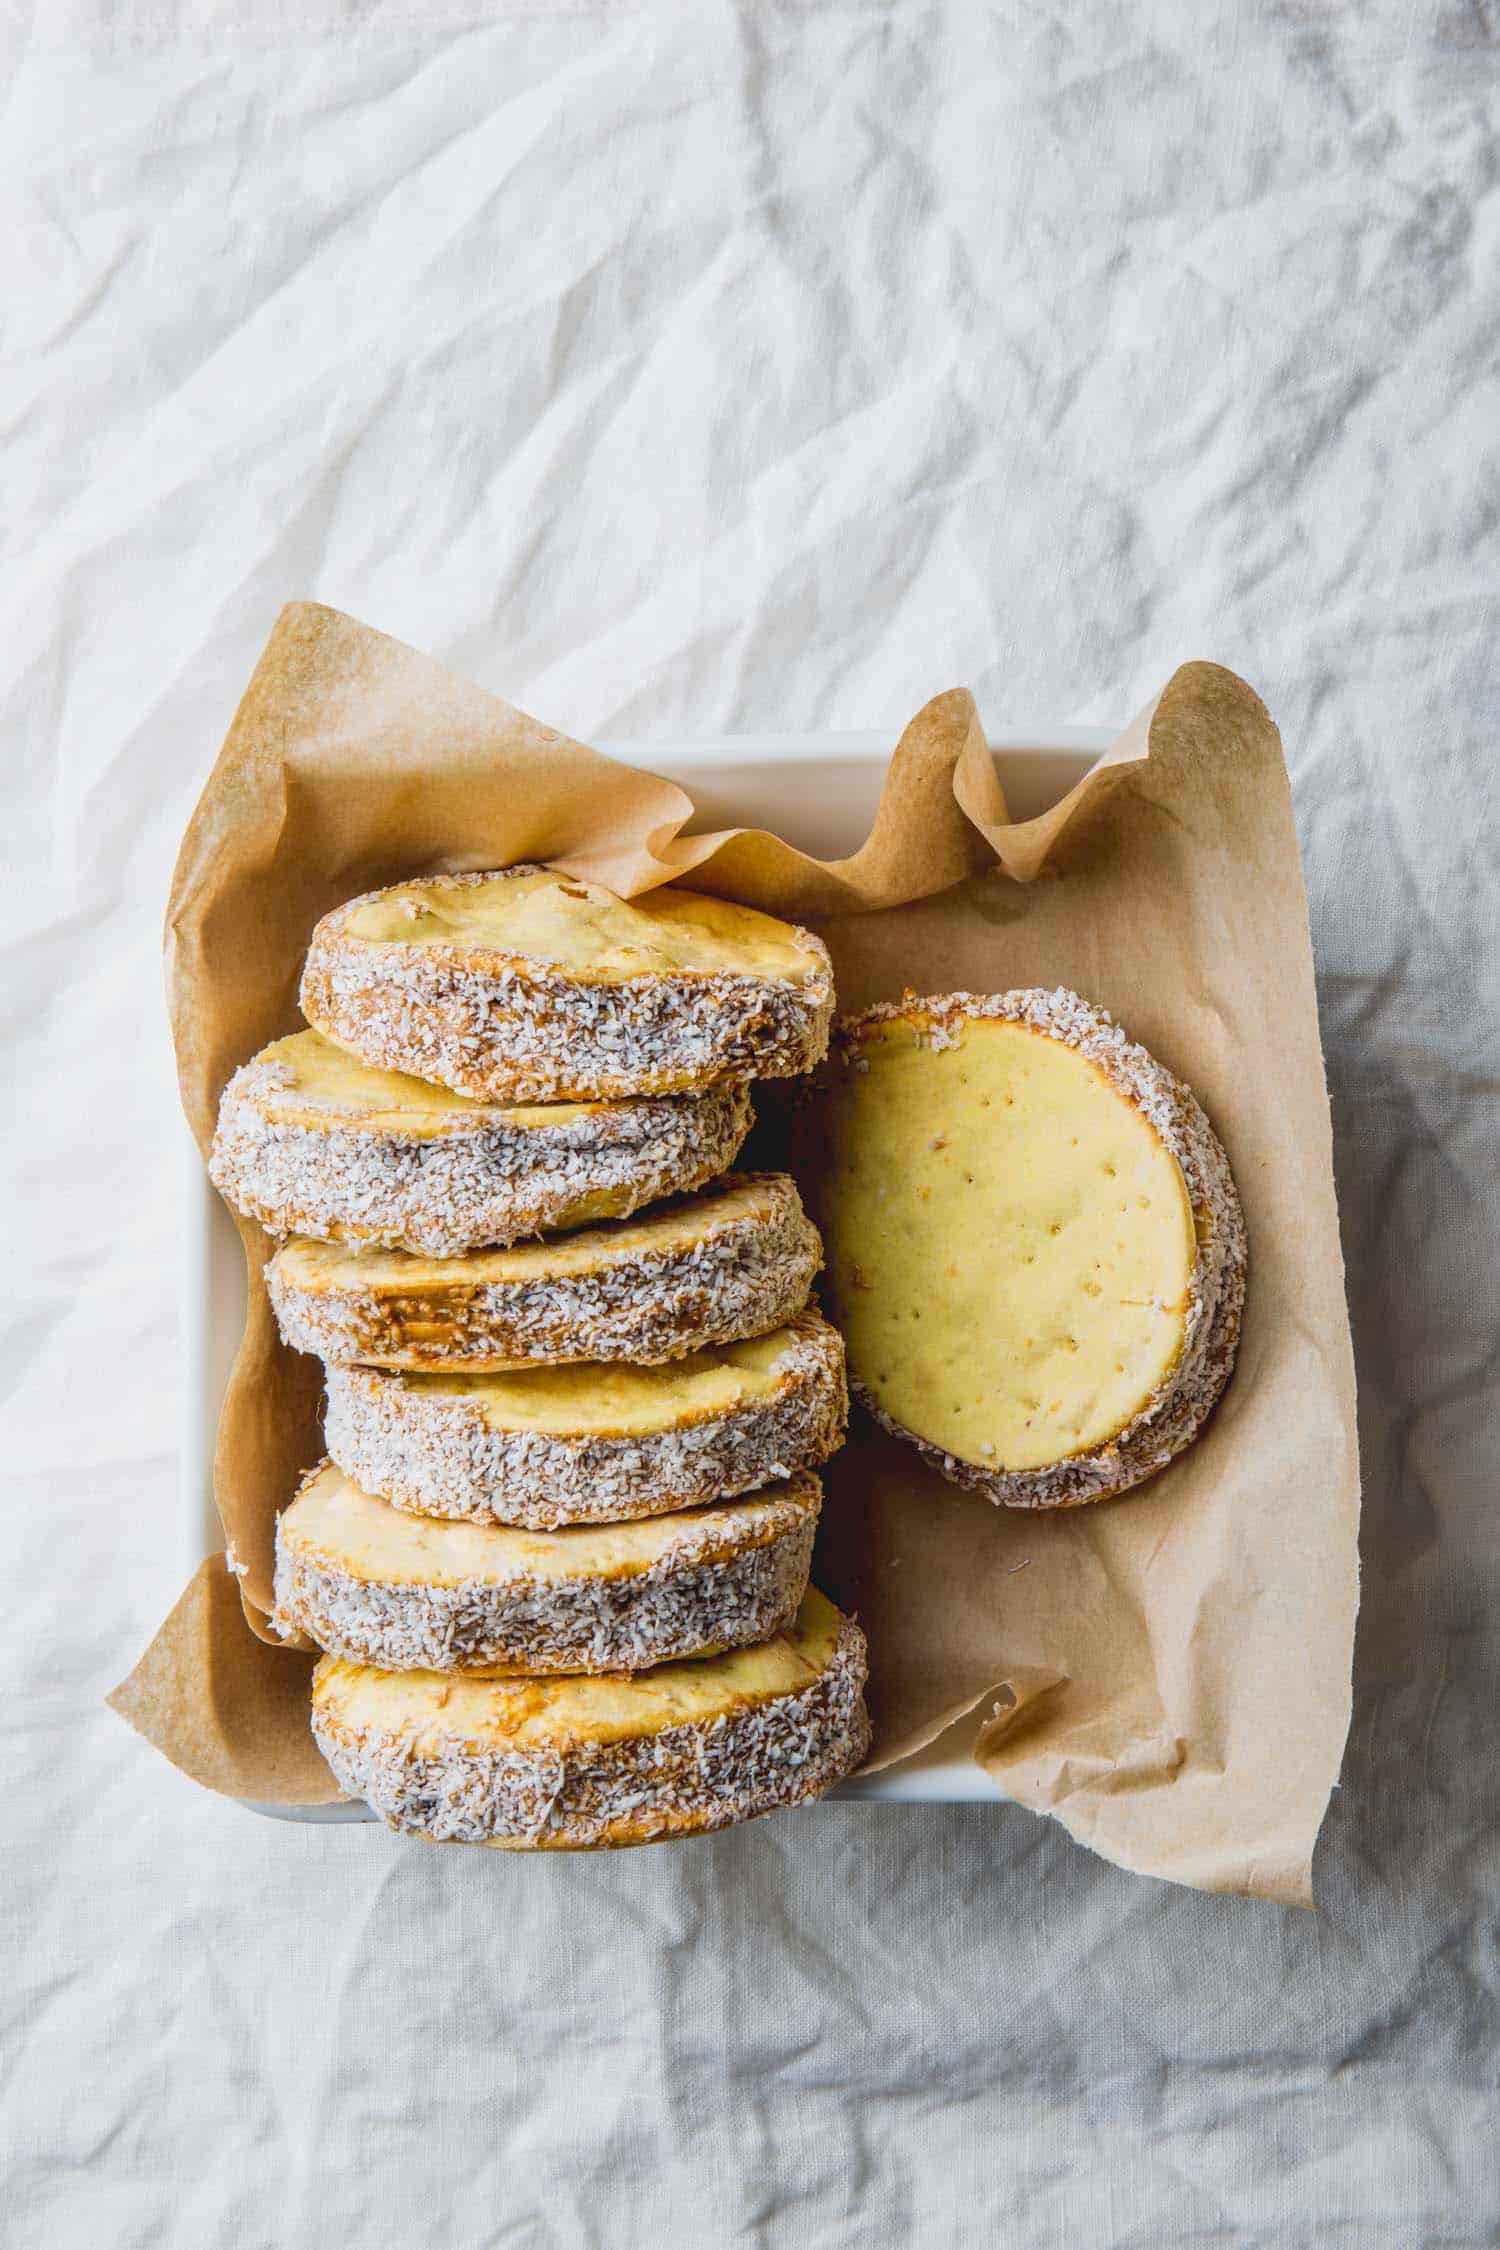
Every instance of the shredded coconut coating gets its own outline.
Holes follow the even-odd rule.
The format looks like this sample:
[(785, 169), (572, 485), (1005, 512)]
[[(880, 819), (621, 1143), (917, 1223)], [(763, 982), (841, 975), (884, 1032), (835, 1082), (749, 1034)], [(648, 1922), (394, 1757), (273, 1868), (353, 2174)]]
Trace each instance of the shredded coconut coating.
[(267, 1285), (282, 1337), (290, 1346), (333, 1363), (359, 1362), (388, 1367), (498, 1369), (525, 1364), (620, 1360), (654, 1364), (781, 1326), (803, 1307), (821, 1261), (821, 1242), (788, 1175), (745, 1175), (768, 1190), (765, 1206), (724, 1216), (689, 1244), (603, 1256), (594, 1267), (525, 1280), (476, 1283), (457, 1271), (451, 1291), (404, 1294), (398, 1289), (354, 1285), (308, 1291), (287, 1280), (280, 1253), (267, 1268)]
[[(324, 917), (314, 932), (301, 983), (302, 1011), (319, 1030), (371, 1064), (424, 1078), (473, 1097), (514, 1103), (701, 1090), (712, 1083), (793, 1076), (812, 1068), (826, 1052), (833, 1007), (832, 969), (827, 950), (812, 933), (796, 928), (795, 941), (808, 955), (809, 975), (798, 985), (755, 974), (664, 972), (610, 982), (587, 983), (539, 962), (510, 964), (498, 975), (490, 959), (457, 946), (350, 940), (343, 935), (347, 918), (382, 894), (371, 891)], [(443, 878), (454, 889), (491, 881), (486, 873)]]
[(515, 1849), (612, 1848), (713, 1831), (819, 1796), (855, 1769), (868, 1751), (871, 1730), (862, 1697), (868, 1669), (864, 1635), (844, 1618), (830, 1662), (804, 1690), (712, 1719), (617, 1742), (553, 1749), (483, 1752), (457, 1738), (438, 1755), (418, 1756), (402, 1734), (344, 1726), (314, 1700), (312, 1725), (320, 1750), (345, 1791), (366, 1801), (391, 1828), (439, 1841), (490, 1844)]
[(326, 1440), (331, 1457), (365, 1489), (412, 1513), (548, 1529), (571, 1524), (616, 1522), (672, 1512), (747, 1493), (793, 1471), (823, 1463), (842, 1443), (848, 1407), (842, 1339), (811, 1307), (794, 1320), (788, 1345), (775, 1364), (775, 1394), (667, 1431), (621, 1435), (496, 1430), (470, 1398), (413, 1388), (392, 1372), (352, 1366), (328, 1366)]
[(1180, 1357), (1134, 1418), (1106, 1443), (1033, 1471), (1005, 1471), (955, 1457), (882, 1412), (856, 1375), (849, 1377), (854, 1394), (879, 1425), (907, 1442), (950, 1481), (985, 1494), (998, 1505), (1037, 1510), (1081, 1505), (1124, 1494), (1164, 1468), (1193, 1441), (1229, 1381), (1237, 1349), (1246, 1284), (1247, 1244), (1243, 1215), (1225, 1151), (1194, 1094), (1101, 1010), (1065, 988), (979, 995), (963, 992), (883, 1003), (838, 1024), (832, 1067), (860, 1068), (859, 1043), (864, 1030), (875, 1023), (912, 1020), (914, 1036), (937, 1051), (960, 1043), (965, 1020), (994, 1019), (1024, 1024), (1075, 1049), (1098, 1067), (1116, 1091), (1145, 1115), (1182, 1169), (1197, 1223), (1198, 1249), (1188, 1289), (1188, 1311)]
[(636, 1211), (653, 1200), (705, 1184), (732, 1163), (753, 1121), (748, 1091), (736, 1085), (694, 1095), (642, 1098), (560, 1123), (522, 1126), (460, 1120), (434, 1138), (340, 1126), (334, 1117), (318, 1130), (269, 1120), (264, 1100), (291, 1078), (283, 1064), (251, 1062), (235, 1073), (223, 1094), (209, 1168), (213, 1183), (234, 1207), (272, 1232), (446, 1256)]
[(638, 1671), (663, 1662), (766, 1641), (792, 1622), (806, 1590), (820, 1497), (814, 1479), (806, 1478), (795, 1497), (774, 1493), (737, 1511), (731, 1525), (717, 1509), (686, 1519), (671, 1551), (648, 1569), (624, 1575), (555, 1579), (519, 1575), (509, 1580), (427, 1585), (366, 1579), (277, 1535), (274, 1626), (285, 1637), (299, 1630), (329, 1653), (386, 1670), (458, 1671), (505, 1667), (524, 1674)]

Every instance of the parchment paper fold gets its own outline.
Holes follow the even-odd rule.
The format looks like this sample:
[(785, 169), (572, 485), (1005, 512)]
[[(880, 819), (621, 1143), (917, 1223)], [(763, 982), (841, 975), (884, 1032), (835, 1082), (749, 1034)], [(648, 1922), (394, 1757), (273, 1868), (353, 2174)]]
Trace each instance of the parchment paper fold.
[[(279, 618), (185, 835), (168, 909), (167, 983), (184, 1109), (205, 1150), (221, 1086), (240, 1060), (298, 1023), (295, 986), (316, 918), (350, 893), (414, 873), (548, 859), (632, 893), (676, 879), (810, 922), (831, 946), (843, 1007), (901, 992), (1065, 984), (1102, 1003), (1198, 1092), (1228, 1147), (1250, 1226), (1250, 1290), (1238, 1371), (1200, 1443), (1134, 1498), (1048, 1517), (1012, 1514), (954, 1490), (864, 1425), (831, 1468), (816, 1575), (870, 1633), (876, 1764), (907, 1756), (965, 1715), (995, 1785), (1122, 1865), (1197, 1886), (1309, 1904), (1311, 1852), (1347, 1734), (1358, 1572), (1354, 1389), (1306, 911), (1285, 767), (1275, 726), (1245, 683), (1206, 663), (1185, 666), (1060, 806), (1013, 825), (970, 696), (953, 690), (918, 712), (896, 745), (872, 835), (851, 858), (820, 864), (760, 831), (685, 836), (693, 808), (677, 785), (615, 764), (336, 611), (294, 603)], [(206, 1785), (266, 1803), (336, 1797), (306, 1730), (307, 1655), (267, 1645), (273, 1519), (319, 1448), (320, 1369), (279, 1345), (260, 1283), (267, 1239), (244, 1224), (250, 1312), (219, 1425), (215, 1492), (240, 1581), (206, 1563), (114, 1704), (173, 1761)]]

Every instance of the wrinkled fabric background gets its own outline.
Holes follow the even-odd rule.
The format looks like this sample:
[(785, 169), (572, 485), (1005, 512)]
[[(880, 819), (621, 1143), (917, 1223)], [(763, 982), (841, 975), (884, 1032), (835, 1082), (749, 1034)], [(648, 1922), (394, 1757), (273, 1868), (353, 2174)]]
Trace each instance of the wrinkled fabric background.
[[(4, 1300), (4, 1874), (0, 1900), (7, 2243), (127, 2246), (809, 2244), (1393, 2246), (1500, 2243), (1496, 2159), (1500, 1235), (1495, 662), (1500, 431), (1500, 25), (1490, 4), (945, 6), (196, 7), (12, 3), (4, 67), (3, 931), (10, 1251)], [(991, 722), (1123, 718), (1186, 656), (1216, 657), (1258, 685), (1286, 735), (1307, 864), (1335, 1117), (1367, 1484), (1355, 1727), (1317, 1866), (1322, 1917), (1171, 1891), (1113, 1870), (1019, 1810), (831, 1807), (668, 1851), (537, 1864), (263, 1821), (186, 1786), (101, 1706), (179, 1587), (176, 1119), (158, 977), (159, 918), (176, 837), (277, 607), (294, 594), (339, 604), (585, 737), (899, 725), (934, 690), (970, 683)]]

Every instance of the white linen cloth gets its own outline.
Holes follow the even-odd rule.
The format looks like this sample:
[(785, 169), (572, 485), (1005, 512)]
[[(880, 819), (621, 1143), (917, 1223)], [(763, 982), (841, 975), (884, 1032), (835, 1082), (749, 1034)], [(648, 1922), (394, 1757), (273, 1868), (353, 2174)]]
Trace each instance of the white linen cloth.
[[(215, 7), (12, 3), (5, 68), (4, 563), (6, 1178), (3, 2020), (6, 2240), (47, 2250), (501, 2244), (1410, 2245), (1500, 2241), (1495, 2151), (1500, 1230), (1495, 692), (1500, 51), (1489, 5), (946, 5)], [(673, 1849), (540, 1863), (266, 1821), (192, 1789), (101, 1707), (178, 1591), (175, 1112), (158, 979), (159, 918), (177, 835), (278, 605), (302, 594), (352, 610), (584, 737), (900, 725), (932, 691), (968, 682), (990, 721), (1124, 718), (1187, 656), (1230, 663), (1267, 696), (1292, 761), (1322, 983), (1363, 1414), (1367, 1508), (1356, 1724), (1319, 1859), (1322, 1918), (1174, 1892), (1115, 1871), (1017, 1809), (824, 1808)]]

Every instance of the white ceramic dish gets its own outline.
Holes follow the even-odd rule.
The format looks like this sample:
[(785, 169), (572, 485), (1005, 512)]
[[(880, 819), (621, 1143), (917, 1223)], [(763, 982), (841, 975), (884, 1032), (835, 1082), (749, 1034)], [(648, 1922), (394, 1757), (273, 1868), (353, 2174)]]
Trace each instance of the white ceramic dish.
[[(677, 779), (694, 799), (694, 830), (740, 825), (769, 826), (800, 848), (826, 859), (856, 850), (870, 826), (894, 739), (876, 734), (830, 734), (602, 744), (612, 757)], [(185, 1131), (182, 1332), (187, 1359), (182, 1443), (181, 1520), (185, 1567), (191, 1570), (223, 1544), (212, 1496), (213, 1445), (220, 1405), (245, 1315), (245, 1276), (238, 1238)], [(1114, 730), (1052, 726), (1007, 730), (991, 739), (1012, 817), (1026, 820), (1056, 802), (1114, 738)], [(844, 1798), (906, 1802), (999, 1801), (986, 1778), (967, 1755), (965, 1722), (915, 1758), (892, 1770), (846, 1784), (833, 1794)], [(375, 1818), (362, 1804), (296, 1807), (256, 1805), (250, 1808), (283, 1819), (321, 1822)]]

